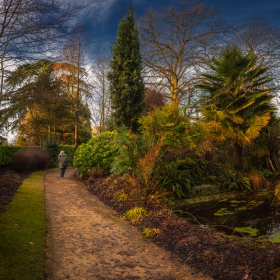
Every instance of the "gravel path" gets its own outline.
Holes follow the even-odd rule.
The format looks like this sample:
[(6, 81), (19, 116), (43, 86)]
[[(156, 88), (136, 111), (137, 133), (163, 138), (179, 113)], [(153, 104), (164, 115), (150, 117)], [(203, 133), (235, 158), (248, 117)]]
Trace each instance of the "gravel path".
[(74, 177), (74, 169), (67, 169), (64, 180), (59, 178), (59, 171), (49, 173), (45, 177), (46, 216), (48, 223), (48, 231), (46, 251), (46, 265), (45, 280), (54, 280), (70, 279), (79, 280), (101, 280), (105, 279), (130, 280), (135, 279), (148, 280), (179, 280), (187, 279), (204, 280), (211, 279), (181, 263), (169, 253), (149, 241), (142, 238), (137, 230), (126, 221), (115, 215), (112, 209), (103, 204), (98, 198), (88, 193), (87, 188)]

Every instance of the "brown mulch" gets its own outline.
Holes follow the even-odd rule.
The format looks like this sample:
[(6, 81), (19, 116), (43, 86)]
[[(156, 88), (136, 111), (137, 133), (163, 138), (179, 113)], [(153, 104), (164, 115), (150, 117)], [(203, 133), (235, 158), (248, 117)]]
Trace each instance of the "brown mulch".
[[(181, 219), (170, 214), (170, 211), (166, 211), (157, 203), (153, 201), (149, 201), (146, 207), (152, 213), (136, 225), (140, 232), (146, 227), (160, 229), (160, 233), (153, 238), (153, 242), (169, 251), (188, 265), (210, 276), (214, 279), (235, 280), (269, 280), (276, 279), (280, 266), (280, 244), (266, 243), (262, 243), (248, 237), (226, 236), (219, 233), (210, 228), (197, 225), (192, 225)], [(99, 197), (103, 202), (111, 207), (121, 215), (135, 206), (141, 205), (139, 201), (129, 201), (123, 204), (117, 203), (111, 194), (118, 191), (117, 183), (113, 186), (105, 183), (101, 184), (104, 179), (84, 180), (83, 182), (91, 193)], [(118, 190), (124, 189), (120, 185)], [(125, 185), (125, 182), (120, 183)]]
[[(136, 225), (141, 232), (144, 227), (156, 228), (160, 229), (160, 233), (153, 238), (153, 242), (169, 251), (181, 259), (185, 263), (194, 268), (199, 270), (215, 279), (219, 279), (244, 280), (248, 279), (255, 280), (269, 280), (276, 279), (280, 266), (280, 245), (269, 243), (264, 244), (250, 239), (224, 236), (207, 227), (198, 226), (189, 224), (182, 219), (171, 216), (155, 202), (148, 201), (147, 209), (153, 213)], [(3, 211), (3, 206), (10, 202), (13, 196), (22, 182), (30, 173), (17, 173), (7, 168), (0, 168), (0, 211)], [(130, 201), (124, 204), (119, 204), (112, 200), (112, 193), (110, 190), (110, 186), (105, 184), (100, 188), (97, 187), (104, 179), (83, 182), (88, 188), (89, 192), (99, 197), (103, 202), (111, 207), (121, 215), (129, 209), (139, 204), (139, 201)]]
[(5, 167), (1, 167), (0, 170), (0, 212), (3, 211), (3, 207), (11, 201), (14, 195), (17, 191), (19, 187), (22, 183), (24, 179), (28, 177), (28, 175), (32, 172), (28, 172), (20, 173), (14, 171), (9, 168)]

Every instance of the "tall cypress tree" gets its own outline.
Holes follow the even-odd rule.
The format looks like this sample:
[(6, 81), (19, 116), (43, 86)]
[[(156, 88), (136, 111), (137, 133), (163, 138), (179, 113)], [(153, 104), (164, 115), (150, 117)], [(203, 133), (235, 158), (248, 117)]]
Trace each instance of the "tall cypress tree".
[(110, 83), (110, 93), (112, 112), (112, 116), (118, 126), (124, 125), (128, 128), (132, 130), (132, 132), (136, 132), (138, 127), (138, 118), (139, 118), (144, 106), (144, 84), (141, 75), (141, 64), (140, 45), (137, 28), (135, 24), (133, 7), (130, 5), (127, 15), (120, 20), (116, 41), (113, 46), (112, 51), (112, 59), (110, 63), (111, 69), (108, 76)]

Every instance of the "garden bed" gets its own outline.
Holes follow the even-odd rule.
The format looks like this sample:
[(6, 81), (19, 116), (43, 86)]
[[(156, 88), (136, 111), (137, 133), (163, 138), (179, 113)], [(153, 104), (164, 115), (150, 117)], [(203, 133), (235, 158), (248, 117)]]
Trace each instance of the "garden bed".
[[(248, 237), (227, 236), (219, 233), (210, 228), (199, 225), (192, 225), (181, 219), (172, 215), (158, 204), (154, 201), (148, 200), (147, 209), (151, 214), (135, 225), (141, 232), (145, 228), (155, 228), (160, 230), (160, 233), (153, 238), (153, 242), (169, 251), (180, 258), (183, 262), (195, 268), (216, 279), (230, 279), (234, 280), (257, 279), (263, 280), (276, 279), (280, 266), (280, 244), (275, 244), (268, 242), (264, 243)], [(120, 180), (119, 186), (115, 178), (113, 187), (109, 184), (103, 183), (105, 179), (97, 179), (83, 182), (91, 193), (97, 196), (106, 204), (113, 208), (119, 215), (123, 215), (127, 210), (140, 205), (140, 201), (134, 200), (130, 200), (124, 203), (115, 203), (114, 194), (119, 191), (122, 191), (124, 182)]]

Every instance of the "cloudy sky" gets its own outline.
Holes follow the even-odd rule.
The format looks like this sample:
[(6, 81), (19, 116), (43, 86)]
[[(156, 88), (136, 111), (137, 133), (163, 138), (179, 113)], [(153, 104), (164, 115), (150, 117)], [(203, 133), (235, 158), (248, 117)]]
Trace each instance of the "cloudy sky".
[[(78, 1), (91, 4), (84, 12), (80, 19), (87, 27), (89, 29), (95, 43), (98, 44), (100, 49), (107, 48), (109, 49), (111, 44), (115, 41), (118, 25), (118, 23), (122, 15), (126, 13), (129, 1), (130, 0), (85, 0), (83, 1)], [(236, 25), (243, 24), (245, 20), (252, 17), (265, 19), (267, 22), (280, 28), (280, 0), (200, 0), (214, 6), (217, 10), (219, 15), (225, 19), (230, 24), (234, 24)], [(160, 7), (174, 1), (175, 0), (131, 0), (137, 16), (142, 16), (146, 8), (152, 7), (156, 9), (160, 9)], [(66, 0), (75, 4), (77, 0)]]

